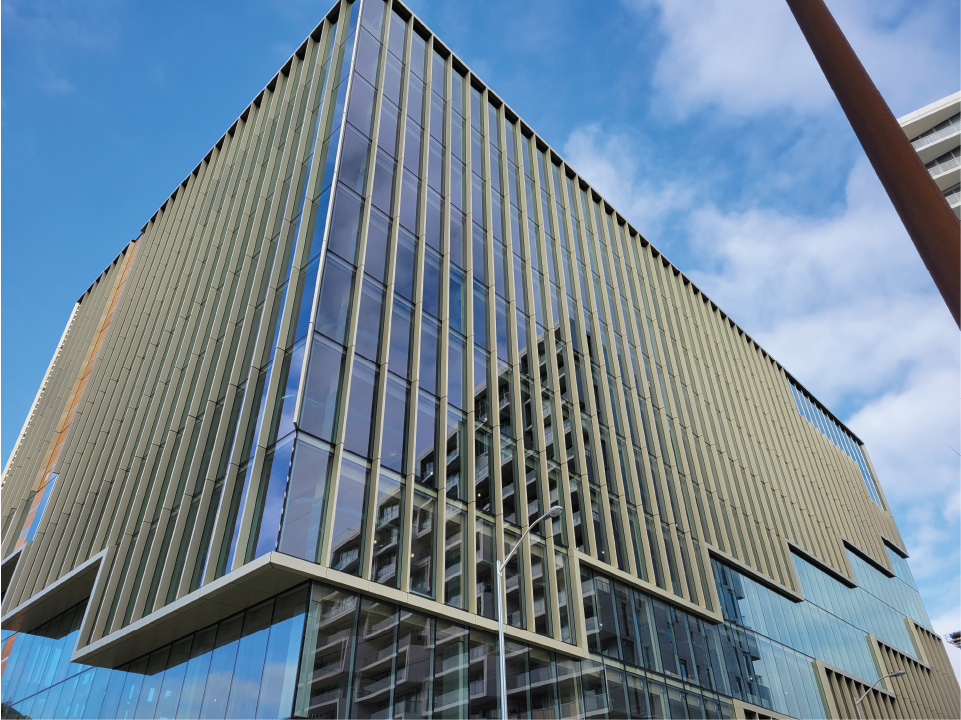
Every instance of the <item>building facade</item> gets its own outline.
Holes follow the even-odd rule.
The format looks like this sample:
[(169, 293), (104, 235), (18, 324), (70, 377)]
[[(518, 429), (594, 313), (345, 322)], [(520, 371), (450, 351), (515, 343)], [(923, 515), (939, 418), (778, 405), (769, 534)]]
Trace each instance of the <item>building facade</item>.
[[(958, 717), (960, 692), (941, 641), (933, 632), (906, 562), (907, 553), (866, 451), (859, 440), (660, 253), (398, 1), (341, 0), (77, 303), (6, 469), (2, 497), (2, 696), (4, 717), (500, 717), (495, 565), (530, 527), (503, 578), (508, 713), (517, 717), (855, 717), (855, 698), (869, 717)], [(561, 516), (530, 525), (554, 505)]]
[(955, 213), (961, 218), (961, 91), (944, 98), (902, 117), (898, 121)]

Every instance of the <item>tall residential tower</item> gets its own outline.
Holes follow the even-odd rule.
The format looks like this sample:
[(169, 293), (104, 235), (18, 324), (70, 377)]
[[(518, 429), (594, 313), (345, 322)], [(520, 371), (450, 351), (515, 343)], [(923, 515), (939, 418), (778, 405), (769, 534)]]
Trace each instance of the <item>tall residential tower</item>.
[(855, 698), (869, 717), (959, 717), (959, 689), (940, 639), (934, 634), (906, 562), (907, 553), (866, 451), (858, 439), (638, 232), (397, 0), (341, 0), (78, 301), (2, 478), (2, 695), (4, 717), (435, 718), (500, 717), (495, 564), (548, 508), (560, 506), (560, 516), (535, 525), (504, 572), (507, 706), (511, 717), (855, 717)]
[(930, 173), (955, 213), (961, 217), (961, 91), (901, 117), (898, 121)]

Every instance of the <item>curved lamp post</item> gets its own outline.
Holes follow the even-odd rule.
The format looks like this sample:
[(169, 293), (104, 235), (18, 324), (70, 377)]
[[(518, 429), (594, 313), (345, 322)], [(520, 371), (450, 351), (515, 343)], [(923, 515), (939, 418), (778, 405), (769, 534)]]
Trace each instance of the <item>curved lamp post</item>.
[(560, 516), (564, 510), (559, 506), (554, 506), (532, 523), (528, 527), (506, 556), (503, 562), (497, 560), (496, 569), (496, 590), (498, 602), (498, 627), (499, 661), (500, 707), (502, 720), (507, 720), (506, 673), (505, 641), (503, 620), (504, 616), (504, 607), (502, 587), (502, 576), (507, 564), (516, 552), (522, 542), (532, 528), (540, 524), (543, 520)]
[(877, 680), (877, 681), (856, 700), (855, 707), (858, 718), (861, 719), (862, 717), (859, 706), (861, 701), (867, 696), (869, 692), (883, 680), (887, 678), (891, 678), (903, 676), (906, 674), (904, 670), (898, 670)]

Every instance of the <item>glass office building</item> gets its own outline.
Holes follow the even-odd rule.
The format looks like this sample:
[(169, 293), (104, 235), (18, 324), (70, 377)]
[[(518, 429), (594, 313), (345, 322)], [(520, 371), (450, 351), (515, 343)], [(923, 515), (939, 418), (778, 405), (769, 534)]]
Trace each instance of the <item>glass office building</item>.
[[(4, 717), (242, 718), (500, 717), (496, 563), (531, 528), (504, 572), (507, 706), (511, 718), (854, 717), (857, 696), (866, 717), (959, 717), (959, 687), (911, 577), (906, 551), (865, 448), (853, 434), (660, 253), (398, 1), (341, 0), (77, 303), (6, 469), (2, 497), (2, 697)], [(560, 516), (534, 523), (554, 505)]]

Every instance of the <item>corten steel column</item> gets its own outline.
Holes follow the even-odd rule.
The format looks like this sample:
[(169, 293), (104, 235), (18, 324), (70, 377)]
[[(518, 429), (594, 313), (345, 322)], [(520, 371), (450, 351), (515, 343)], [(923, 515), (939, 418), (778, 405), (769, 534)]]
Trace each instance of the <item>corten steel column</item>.
[(786, 0), (874, 169), (956, 322), (961, 328), (961, 224), (920, 159), (828, 9), (823, 0)]

